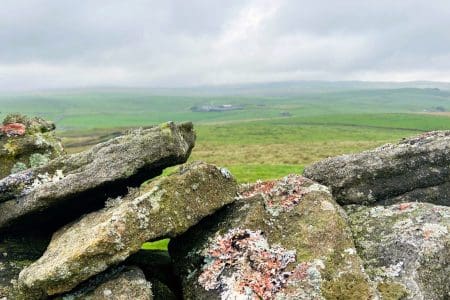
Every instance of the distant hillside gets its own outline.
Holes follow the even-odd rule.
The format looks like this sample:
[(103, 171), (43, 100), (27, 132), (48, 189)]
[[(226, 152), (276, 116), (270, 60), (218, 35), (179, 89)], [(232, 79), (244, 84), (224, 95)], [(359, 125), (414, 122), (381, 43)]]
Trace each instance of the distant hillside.
[[(235, 87), (157, 90), (153, 89), (123, 89), (119, 88), (105, 89), (78, 89), (0, 94), (0, 119), (10, 112), (19, 112), (31, 115), (36, 115), (53, 120), (59, 124), (59, 129), (108, 128), (117, 127), (144, 126), (169, 120), (178, 121), (190, 120), (199, 123), (234, 122), (286, 118), (300, 118), (304, 120), (315, 118), (334, 119), (329, 116), (375, 113), (417, 113), (446, 112), (450, 111), (450, 89), (406, 87), (396, 88), (374, 88), (374, 85), (388, 85), (399, 86), (403, 84), (389, 83), (376, 83), (346, 82), (342, 83), (306, 82), (296, 83), (276, 83), (265, 85), (250, 85)], [(210, 108), (207, 114), (203, 112), (206, 106)], [(237, 107), (240, 109), (232, 110), (227, 107)], [(432, 83), (416, 83), (424, 86)], [(221, 109), (214, 109), (224, 105), (228, 105)], [(204, 109), (191, 109), (196, 107)]]

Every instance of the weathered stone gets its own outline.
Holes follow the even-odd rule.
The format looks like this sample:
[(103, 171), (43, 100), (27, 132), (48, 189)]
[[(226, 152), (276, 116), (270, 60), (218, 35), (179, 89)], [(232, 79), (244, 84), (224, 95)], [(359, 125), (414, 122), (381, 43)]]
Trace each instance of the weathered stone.
[[(361, 204), (387, 201), (391, 203), (396, 198), (406, 193), (410, 193), (417, 189), (425, 189), (437, 186), (444, 188), (447, 195), (450, 181), (450, 131), (437, 131), (423, 134), (414, 138), (406, 139), (395, 145), (389, 144), (373, 150), (353, 155), (345, 155), (327, 159), (312, 165), (305, 170), (304, 175), (329, 187), (339, 204)], [(436, 195), (414, 200), (432, 203), (450, 205), (450, 198)]]
[(122, 266), (114, 268), (96, 276), (74, 291), (54, 299), (56, 300), (127, 300), (131, 299), (136, 300), (153, 300), (152, 285), (151, 283), (147, 281), (141, 269), (135, 266), (127, 267)]
[(124, 263), (128, 265), (136, 265), (140, 267), (148, 280), (152, 282), (155, 300), (156, 299), (160, 298), (161, 294), (173, 294), (181, 296), (181, 288), (177, 277), (174, 271), (171, 257), (169, 255), (168, 251), (156, 250), (140, 250), (140, 251), (130, 256)]
[(154, 300), (174, 300), (181, 299), (183, 298), (178, 298), (168, 286), (158, 280), (152, 280), (152, 289)]
[(21, 270), (40, 257), (44, 252), (49, 240), (47, 237), (32, 236), (16, 237), (11, 236), (7, 237), (3, 236), (0, 239), (0, 299), (16, 300), (18, 298), (16, 294), (16, 285), (18, 276)]
[(439, 206), (427, 203), (413, 203), (403, 203), (385, 207), (381, 206), (367, 207), (353, 205), (346, 207), (358, 252), (363, 260), (368, 274), (378, 285), (378, 289), (385, 299), (434, 299), (450, 299), (450, 208), (445, 206)]
[(66, 226), (54, 234), (51, 242), (43, 256), (20, 273), (19, 282), (24, 293), (28, 293), (30, 299), (48, 295), (52, 295), (68, 291), (84, 280), (103, 271), (109, 266), (122, 262), (133, 253), (137, 252), (144, 242), (167, 237), (174, 237), (182, 233), (208, 215), (234, 200), (236, 189), (235, 181), (227, 170), (203, 163), (198, 162), (179, 167), (178, 172), (151, 182), (140, 190), (132, 191), (127, 197), (110, 202), (108, 206), (102, 210), (85, 216), (75, 223)]
[(175, 268), (182, 281), (184, 299), (362, 299), (368, 299), (375, 295), (374, 289), (363, 269), (361, 261), (356, 252), (343, 210), (336, 204), (327, 188), (301, 176), (291, 175), (278, 181), (271, 181), (257, 184), (246, 188), (239, 200), (227, 206), (212, 216), (206, 218), (186, 233), (170, 242), (169, 251), (174, 260)]
[[(127, 193), (128, 186), (138, 186), (145, 180), (160, 173), (163, 168), (181, 163), (186, 161), (194, 145), (195, 136), (192, 123), (185, 123), (178, 125), (171, 123), (160, 125), (146, 130), (135, 130), (127, 134), (97, 145), (87, 151), (54, 159), (42, 166), (9, 176), (0, 181), (0, 201), (7, 201), (0, 204), (0, 228), (26, 221), (34, 227), (38, 224), (47, 223), (54, 225), (74, 218), (87, 211), (100, 208), (108, 197), (116, 197)], [(62, 222), (57, 222), (58, 218), (63, 218)]]
[(427, 202), (439, 205), (449, 205), (450, 197), (450, 181), (442, 184), (425, 188), (418, 188), (411, 191), (395, 197), (384, 200), (380, 204), (386, 205), (390, 205), (399, 203), (412, 202), (416, 202), (418, 201), (423, 202)]
[(20, 115), (8, 115), (3, 122), (3, 126), (0, 126), (0, 179), (5, 177), (13, 173), (19, 172), (30, 167), (36, 167), (51, 159), (55, 158), (63, 154), (64, 150), (59, 139), (55, 137), (54, 131), (55, 127), (53, 123), (40, 118), (30, 118)]

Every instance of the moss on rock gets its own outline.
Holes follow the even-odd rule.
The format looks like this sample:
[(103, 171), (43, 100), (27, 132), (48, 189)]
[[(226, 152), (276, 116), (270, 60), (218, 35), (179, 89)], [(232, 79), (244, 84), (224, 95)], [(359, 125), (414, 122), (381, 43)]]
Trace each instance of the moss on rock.
[[(290, 175), (278, 181), (271, 181), (243, 187), (240, 199), (199, 224), (180, 237), (172, 240), (169, 245), (169, 250), (175, 262), (176, 269), (182, 280), (184, 299), (219, 299), (229, 297), (259, 297), (263, 299), (321, 299), (326, 296), (332, 299), (346, 299), (345, 296), (356, 297), (362, 295), (373, 296), (375, 292), (368, 278), (364, 273), (361, 261), (356, 252), (345, 218), (345, 214), (332, 198), (327, 188), (300, 176)], [(356, 287), (351, 281), (358, 278)]]
[[(54, 134), (55, 127), (53, 123), (40, 118), (30, 118), (23, 115), (15, 114), (6, 116), (3, 122), (3, 129), (12, 124), (23, 126), (25, 130), (23, 134), (14, 134), (2, 133), (0, 129), (0, 179), (18, 171), (22, 170), (24, 165), (28, 168), (37, 166), (37, 159), (45, 157), (48, 160), (61, 156), (64, 152), (61, 142)], [(15, 166), (20, 163), (22, 167), (20, 169)]]
[(367, 277), (360, 274), (353, 274), (347, 273), (330, 280), (323, 283), (322, 288), (322, 292), (325, 299), (330, 300), (353, 300), (370, 299), (374, 298), (374, 295), (367, 280)]
[(408, 295), (407, 288), (406, 290), (405, 286), (399, 283), (391, 282), (380, 282), (377, 287), (378, 290), (380, 294), (382, 300), (400, 300), (405, 299)]

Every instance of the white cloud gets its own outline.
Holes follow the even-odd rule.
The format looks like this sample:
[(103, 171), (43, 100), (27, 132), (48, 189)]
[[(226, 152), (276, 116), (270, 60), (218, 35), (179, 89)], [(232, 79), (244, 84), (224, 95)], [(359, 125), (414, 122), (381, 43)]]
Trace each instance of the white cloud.
[(109, 85), (144, 86), (175, 86), (289, 80), (427, 80), (448, 81), (450, 77), (450, 36), (447, 31), (450, 26), (450, 2), (442, 0), (433, 1), (433, 5), (422, 0), (400, 1), (374, 0), (364, 1), (348, 0), (336, 1), (262, 0), (184, 1), (178, 0), (166, 1), (132, 0), (126, 2), (115, 0), (95, 0), (83, 2), (72, 0), (4, 0), (0, 14), (0, 89)]

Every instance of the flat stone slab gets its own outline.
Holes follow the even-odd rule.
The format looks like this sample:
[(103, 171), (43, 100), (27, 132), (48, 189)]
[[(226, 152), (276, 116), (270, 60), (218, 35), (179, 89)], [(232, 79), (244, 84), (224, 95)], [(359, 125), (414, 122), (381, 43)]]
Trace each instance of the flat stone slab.
[[(392, 203), (396, 201), (402, 202), (401, 195), (413, 192), (417, 189), (422, 189), (422, 198), (416, 198), (415, 201), (431, 202), (437, 204), (450, 205), (449, 193), (450, 169), (450, 131), (436, 131), (426, 133), (412, 138), (406, 139), (396, 144), (388, 144), (373, 150), (363, 152), (358, 154), (344, 155), (327, 159), (314, 164), (304, 170), (304, 176), (314, 180), (329, 187), (339, 204), (349, 204)], [(437, 186), (438, 192), (432, 188)]]
[(28, 223), (34, 227), (42, 223), (53, 224), (59, 218), (73, 219), (90, 210), (100, 208), (108, 198), (126, 194), (128, 186), (137, 186), (146, 180), (160, 174), (163, 168), (185, 162), (189, 156), (195, 141), (195, 136), (192, 123), (175, 124), (171, 122), (144, 130), (135, 130), (121, 136), (95, 146), (91, 149), (77, 154), (63, 156), (53, 160), (40, 167), (30, 169), (9, 176), (0, 181), (0, 207), (0, 228), (10, 227), (23, 222)]
[(19, 284), (29, 299), (36, 299), (69, 291), (80, 283), (112, 266), (121, 262), (140, 249), (144, 242), (162, 238), (179, 236), (206, 216), (234, 200), (236, 193), (236, 182), (228, 171), (205, 163), (197, 162), (180, 167), (174, 174), (152, 181), (141, 189), (132, 191), (126, 197), (111, 200), (103, 210), (88, 214), (75, 223), (66, 226), (54, 234), (51, 242), (43, 256), (20, 273)]

